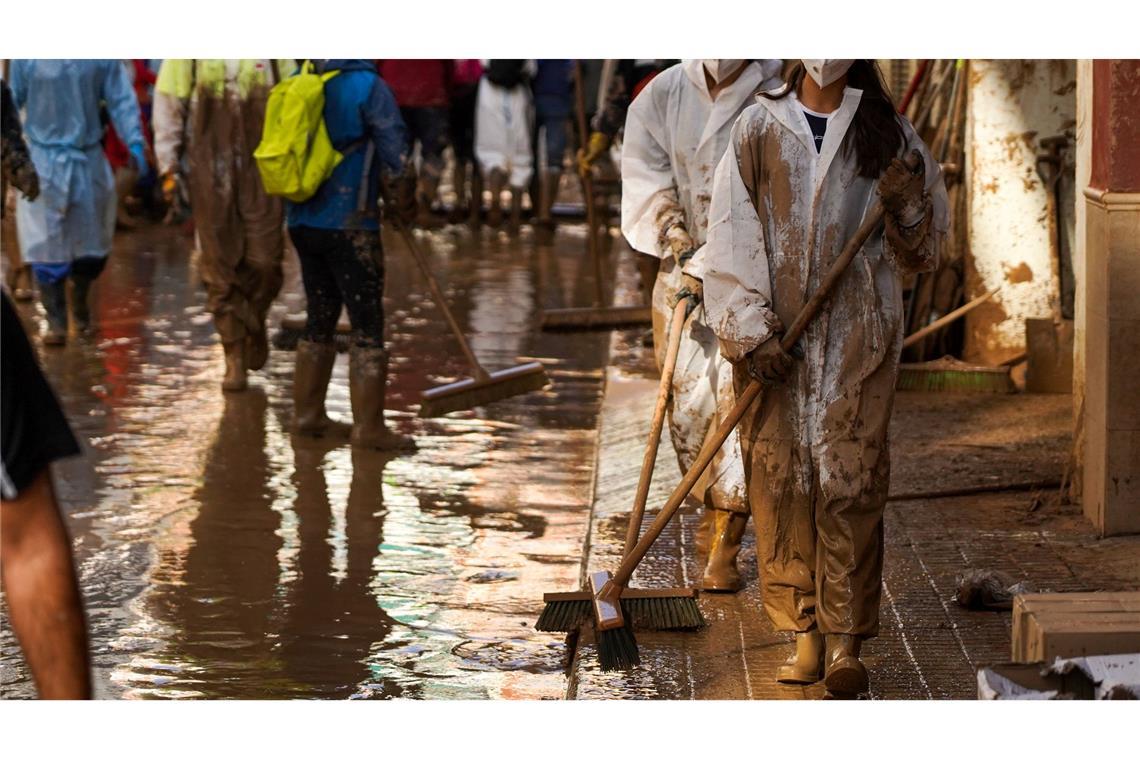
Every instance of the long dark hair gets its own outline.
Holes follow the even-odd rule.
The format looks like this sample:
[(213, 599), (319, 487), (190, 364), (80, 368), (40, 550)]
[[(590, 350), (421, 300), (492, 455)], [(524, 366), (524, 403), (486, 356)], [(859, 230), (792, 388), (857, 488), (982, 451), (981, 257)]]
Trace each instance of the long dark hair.
[[(899, 155), (906, 141), (902, 123), (875, 61), (868, 59), (857, 59), (847, 73), (847, 86), (862, 90), (862, 96), (851, 126), (847, 132), (842, 147), (844, 157), (850, 157), (854, 153), (858, 175), (878, 179), (893, 158)], [(806, 72), (802, 62), (797, 62), (787, 75), (785, 88), (773, 93), (761, 93), (765, 98), (777, 100), (798, 91)]]

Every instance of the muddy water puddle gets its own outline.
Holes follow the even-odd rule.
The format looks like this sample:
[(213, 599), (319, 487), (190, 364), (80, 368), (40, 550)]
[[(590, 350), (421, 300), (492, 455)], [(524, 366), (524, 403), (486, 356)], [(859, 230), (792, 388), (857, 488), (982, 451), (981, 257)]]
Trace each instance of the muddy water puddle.
[[(97, 695), (106, 698), (559, 698), (565, 694), (567, 653), (562, 639), (532, 631), (544, 590), (576, 586), (587, 525), (598, 412), (609, 334), (543, 336), (534, 330), (536, 309), (590, 303), (583, 230), (564, 227), (550, 246), (538, 246), (525, 228), (520, 238), (453, 227), (419, 235), (480, 360), (492, 371), (530, 358), (543, 361), (553, 385), (542, 391), (433, 421), (413, 416), (420, 390), (468, 375), (461, 354), (398, 237), (386, 238), (386, 311), (394, 373), (389, 392), (390, 421), (418, 440), (416, 454), (397, 458), (324, 443), (296, 441), (290, 437), (292, 353), (275, 350), (246, 393), (221, 393), (222, 359), (187, 240), (166, 227), (153, 227), (123, 236), (95, 293), (100, 335), (40, 355), (86, 453), (57, 467), (57, 481), (73, 537), (92, 634)], [(34, 691), (4, 614), (0, 636), (0, 697), (31, 697)], [(347, 357), (339, 356), (327, 399), (330, 415), (348, 420)], [(305, 304), (290, 254), (285, 287), (271, 314), (271, 324)], [(34, 307), (20, 307), (33, 333), (39, 320)]]

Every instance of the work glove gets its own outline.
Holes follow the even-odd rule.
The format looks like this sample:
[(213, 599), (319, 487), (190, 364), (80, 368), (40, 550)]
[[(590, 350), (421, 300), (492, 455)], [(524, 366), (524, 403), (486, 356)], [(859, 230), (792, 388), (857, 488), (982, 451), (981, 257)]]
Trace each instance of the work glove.
[(696, 247), (691, 237), (682, 224), (677, 223), (668, 229), (664, 235), (665, 245), (678, 267), (683, 267), (694, 254)]
[(33, 163), (29, 160), (16, 163), (10, 170), (10, 178), (12, 183), (25, 197), (29, 201), (34, 201), (40, 193), (39, 179)]
[(577, 157), (578, 171), (583, 176), (588, 175), (594, 163), (610, 148), (611, 142), (610, 137), (600, 132), (595, 131), (590, 134), (586, 147), (578, 150)]
[(748, 372), (751, 377), (767, 385), (778, 385), (784, 382), (793, 365), (793, 356), (783, 349), (780, 342), (784, 332), (784, 326), (777, 319), (772, 336), (751, 352), (746, 359)]
[(171, 170), (164, 173), (161, 180), (161, 189), (164, 201), (168, 204), (174, 204), (179, 195), (181, 180), (178, 174), (175, 171)]
[(388, 178), (384, 185), (383, 199), (385, 217), (396, 222), (406, 228), (412, 228), (417, 215), (416, 186), (416, 179), (414, 173), (406, 172), (401, 175)]
[(130, 153), (132, 161), (132, 166), (138, 175), (138, 181), (143, 181), (150, 177), (150, 165), (146, 157), (145, 149), (142, 144), (137, 143), (130, 146)]
[(903, 227), (913, 226), (922, 220), (926, 209), (925, 186), (925, 164), (920, 157), (917, 170), (912, 173), (900, 158), (893, 159), (879, 180), (878, 191), (884, 210), (889, 214)]
[(688, 274), (682, 273), (681, 282), (681, 288), (675, 294), (671, 307), (675, 308), (676, 304), (684, 299), (688, 299), (688, 304), (686, 312), (686, 317), (703, 301), (703, 285), (702, 281)]

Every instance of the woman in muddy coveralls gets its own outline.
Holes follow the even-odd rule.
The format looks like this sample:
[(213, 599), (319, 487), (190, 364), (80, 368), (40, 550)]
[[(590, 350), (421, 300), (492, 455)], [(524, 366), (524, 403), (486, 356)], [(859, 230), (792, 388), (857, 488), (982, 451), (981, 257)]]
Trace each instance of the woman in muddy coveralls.
[(199, 270), (209, 295), (209, 308), (224, 349), (226, 369), (222, 387), (226, 392), (246, 389), (246, 371), (262, 369), (268, 358), (266, 315), (281, 286), (284, 237), (282, 200), (266, 194), (252, 154), (261, 138), (269, 89), (297, 68), (294, 60), (228, 59), (167, 59), (162, 62), (157, 81), (153, 113), (156, 158), (168, 201), (175, 195), (184, 169), (183, 152), (189, 158), (189, 189), (200, 254)]
[[(777, 673), (780, 682), (811, 683), (822, 679), (835, 696), (866, 692), (869, 678), (859, 658), (861, 640), (877, 635), (883, 551), (883, 512), (889, 481), (888, 429), (902, 338), (902, 281), (907, 274), (934, 269), (949, 219), (941, 171), (906, 119), (898, 116), (872, 60), (805, 60), (792, 70), (785, 89), (764, 95), (736, 121), (730, 146), (716, 171), (704, 259), (705, 309), (724, 356), (733, 363), (738, 391), (751, 375), (770, 384), (739, 426), (749, 498), (754, 518), (764, 608), (775, 628), (796, 633), (796, 652)], [(885, 225), (866, 242), (823, 310), (801, 338), (802, 362), (781, 351), (778, 340), (878, 199), (886, 208)], [(915, 149), (924, 157), (922, 172), (910, 174), (899, 159)]]
[[(686, 288), (699, 298), (700, 285), (699, 256), (693, 253), (704, 241), (714, 171), (727, 146), (734, 121), (759, 91), (779, 85), (780, 62), (775, 60), (686, 60), (658, 74), (634, 100), (627, 114), (621, 168), (622, 186), (621, 229), (633, 250), (662, 259), (652, 298), (655, 348), (659, 367), (664, 361), (667, 339), (666, 331), (679, 291)], [(683, 326), (669, 409), (670, 431), (681, 469), (688, 469), (718, 419), (718, 410), (730, 409), (734, 401), (731, 366), (717, 355), (716, 336), (706, 327), (704, 309), (696, 308)], [(707, 556), (702, 584), (706, 590), (733, 592), (742, 586), (736, 563), (748, 517), (743, 467), (735, 435), (722, 447), (707, 474), (694, 488), (694, 496), (706, 504), (697, 538), (697, 551)]]

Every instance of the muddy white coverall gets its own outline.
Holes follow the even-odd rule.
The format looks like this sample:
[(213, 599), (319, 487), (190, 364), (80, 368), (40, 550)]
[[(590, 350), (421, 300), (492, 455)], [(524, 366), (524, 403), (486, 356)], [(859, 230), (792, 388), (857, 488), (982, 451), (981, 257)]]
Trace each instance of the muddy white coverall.
[(297, 67), (295, 61), (251, 59), (166, 59), (162, 63), (157, 80), (153, 116), (156, 157), (160, 174), (179, 170), (183, 149), (189, 160), (189, 190), (201, 256), (199, 268), (209, 294), (209, 306), (222, 342), (227, 344), (263, 330), (267, 312), (283, 281), (281, 265), (284, 249), (283, 211), (282, 199), (266, 195), (252, 154), (261, 138), (269, 89), (281, 78), (289, 77)]
[[(750, 62), (736, 81), (718, 93), (715, 101), (710, 98), (701, 60), (686, 60), (661, 72), (635, 97), (626, 117), (621, 167), (622, 186), (621, 229), (633, 249), (663, 259), (653, 293), (654, 342), (659, 368), (664, 360), (672, 299), (681, 286), (681, 274), (663, 235), (675, 223), (682, 224), (697, 247), (704, 242), (714, 171), (728, 144), (732, 125), (757, 92), (777, 85), (780, 61)], [(682, 471), (690, 467), (708, 434), (714, 432), (721, 413), (729, 411), (734, 403), (731, 365), (719, 356), (715, 334), (707, 327), (703, 308), (698, 307), (685, 323), (674, 378), (669, 420), (673, 443)], [(743, 467), (735, 433), (725, 444), (692, 494), (703, 501), (710, 491), (712, 505), (728, 511), (747, 512)]]
[[(515, 189), (529, 185), (533, 171), (533, 155), (531, 145), (531, 90), (529, 82), (509, 89), (493, 84), (485, 74), (479, 83), (476, 103), (475, 154), (482, 171), (487, 172), (497, 169), (509, 175), (508, 184)], [(527, 60), (523, 71), (531, 78), (538, 72), (535, 60)], [(483, 64), (486, 69), (490, 62), (484, 60)]]
[[(897, 225), (873, 235), (853, 261), (827, 305), (799, 341), (805, 358), (795, 362), (784, 384), (767, 388), (740, 425), (765, 609), (777, 630), (806, 631), (817, 623), (821, 632), (869, 637), (877, 633), (883, 550), (883, 511), (889, 483), (888, 427), (903, 333), (902, 279), (909, 272), (934, 269), (949, 219), (941, 171), (909, 124), (903, 123), (909, 146), (924, 153), (928, 207), (916, 234), (900, 236)], [(703, 252), (705, 308), (725, 357), (736, 362), (771, 336), (775, 315), (788, 327), (877, 199), (878, 180), (857, 176), (854, 156), (845, 156), (841, 147), (863, 93), (847, 87), (840, 108), (830, 116), (820, 154), (795, 93), (777, 101), (762, 97), (737, 120), (730, 146), (716, 172), (707, 244)], [(738, 392), (748, 380), (744, 362), (734, 368)]]

